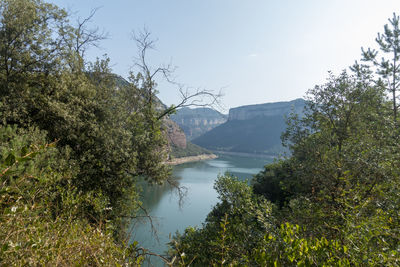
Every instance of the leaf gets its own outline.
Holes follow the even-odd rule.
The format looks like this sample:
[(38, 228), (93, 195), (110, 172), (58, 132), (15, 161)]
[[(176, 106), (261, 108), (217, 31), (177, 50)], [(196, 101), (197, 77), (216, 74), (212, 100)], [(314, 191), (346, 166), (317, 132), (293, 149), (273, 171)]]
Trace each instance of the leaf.
[(28, 148), (29, 147), (25, 146), (21, 149), (21, 155), (26, 155), (28, 152)]
[(31, 160), (31, 158), (27, 157), (18, 157), (15, 159), (19, 162), (26, 162)]
[(10, 166), (14, 164), (16, 160), (15, 155), (12, 153), (10, 153), (7, 157), (4, 162), (7, 166)]

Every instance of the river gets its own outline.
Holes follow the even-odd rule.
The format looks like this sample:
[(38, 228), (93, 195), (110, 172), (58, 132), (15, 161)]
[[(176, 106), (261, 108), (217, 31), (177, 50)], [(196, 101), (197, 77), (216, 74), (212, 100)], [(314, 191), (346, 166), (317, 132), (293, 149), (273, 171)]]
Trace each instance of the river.
[[(225, 155), (221, 155), (216, 159), (181, 164), (173, 167), (173, 177), (178, 181), (180, 186), (187, 189), (186, 195), (183, 199), (183, 203), (180, 204), (178, 192), (168, 185), (158, 186), (150, 186), (143, 183), (142, 199), (143, 205), (152, 217), (153, 225), (156, 232), (152, 231), (151, 224), (148, 219), (133, 222), (132, 226), (131, 241), (135, 240), (139, 242), (139, 245), (148, 249), (155, 253), (164, 255), (167, 248), (167, 244), (176, 231), (182, 232), (187, 226), (201, 227), (202, 223), (212, 208), (218, 201), (217, 194), (213, 187), (214, 183), (218, 176), (228, 172), (242, 179), (251, 179), (253, 175), (261, 171), (264, 165), (272, 161), (272, 159), (264, 158), (257, 158)], [(162, 266), (160, 260), (152, 257), (150, 266)]]

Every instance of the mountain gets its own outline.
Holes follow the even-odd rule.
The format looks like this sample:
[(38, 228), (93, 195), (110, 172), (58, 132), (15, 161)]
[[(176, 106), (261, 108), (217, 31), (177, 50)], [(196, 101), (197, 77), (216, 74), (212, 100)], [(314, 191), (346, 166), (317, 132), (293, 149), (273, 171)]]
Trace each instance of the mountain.
[(200, 136), (214, 128), (226, 122), (227, 120), (227, 115), (221, 114), (221, 113), (210, 108), (197, 108), (193, 109), (189, 108), (181, 108), (174, 114), (169, 117), (175, 122), (182, 128), (185, 133), (188, 140), (192, 140)]
[(285, 116), (289, 114), (292, 110), (298, 114), (302, 114), (305, 102), (302, 98), (287, 102), (280, 102), (243, 106), (230, 109), (228, 119), (228, 121), (220, 125), (192, 141), (193, 143), (211, 150), (231, 152), (238, 152), (260, 154), (275, 155), (283, 151), (280, 138), (281, 134), (286, 128)]

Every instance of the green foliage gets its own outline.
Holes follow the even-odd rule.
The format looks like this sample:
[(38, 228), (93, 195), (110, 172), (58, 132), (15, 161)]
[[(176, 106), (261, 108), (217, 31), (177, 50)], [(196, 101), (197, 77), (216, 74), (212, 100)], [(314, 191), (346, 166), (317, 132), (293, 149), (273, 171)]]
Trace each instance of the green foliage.
[(134, 265), (137, 259), (139, 264), (142, 259), (134, 254), (136, 248), (115, 245), (113, 235), (113, 225), (107, 222), (103, 224), (91, 224), (87, 221), (83, 206), (89, 203), (95, 206), (97, 212), (105, 215), (110, 208), (103, 197), (82, 193), (70, 182), (76, 171), (65, 165), (65, 155), (61, 155), (57, 150), (54, 143), (50, 144), (45, 143), (45, 134), (35, 129), (26, 130), (8, 126), (0, 128), (0, 221), (1, 225), (0, 230), (0, 260), (3, 265), (11, 266), (32, 265), (60, 265), (64, 266), (77, 265), (108, 266), (123, 265), (128, 262)]
[(254, 253), (253, 257), (256, 259), (258, 266), (349, 266), (350, 262), (345, 256), (347, 252), (347, 247), (343, 246), (337, 241), (328, 240), (324, 237), (319, 238), (309, 237), (305, 237), (301, 228), (297, 225), (293, 225), (289, 223), (281, 224), (278, 234), (275, 235), (269, 234), (265, 236), (265, 245)]
[[(393, 18), (389, 20), (389, 24), (384, 25), (384, 33), (378, 33), (376, 40), (380, 50), (378, 52), (377, 50), (368, 48), (367, 50), (362, 49), (363, 61), (372, 63), (379, 78), (378, 82), (384, 85), (387, 91), (391, 94), (392, 100), (392, 111), (394, 122), (397, 122), (398, 105), (397, 102), (397, 92), (399, 89), (400, 67), (399, 69), (400, 51), (400, 36), (399, 17), (393, 12)], [(353, 67), (354, 70), (358, 71), (362, 70), (365, 73), (369, 74), (372, 72), (368, 67), (368, 65), (359, 65), (357, 62)]]
[(208, 150), (194, 144), (190, 142), (187, 142), (187, 145), (185, 149), (175, 146), (170, 147), (172, 148), (171, 155), (174, 158), (178, 158), (191, 156), (195, 156), (203, 154), (212, 154), (212, 152)]
[[(345, 72), (338, 77), (331, 76), (325, 85), (316, 87), (309, 91), (306, 114), (300, 119), (295, 113), (289, 118), (287, 130), (283, 136), (283, 140), (290, 148), (292, 157), (269, 166), (254, 179), (254, 188), (257, 193), (263, 194), (273, 201), (277, 201), (271, 186), (282, 192), (281, 197), (285, 199), (289, 196), (300, 194), (317, 199), (320, 195), (329, 196), (333, 202), (344, 186), (342, 178), (346, 172), (359, 181), (353, 182), (367, 184), (377, 179), (384, 179), (388, 174), (385, 169), (379, 168), (375, 165), (385, 162), (392, 154), (393, 145), (387, 143), (390, 139), (391, 123), (382, 111), (385, 104), (382, 88), (375, 86), (369, 81), (348, 76)], [(281, 204), (283, 200), (278, 200)]]
[[(1, 125), (17, 125), (23, 128), (36, 127), (47, 132), (47, 141), (58, 140), (57, 145), (58, 150), (68, 154), (68, 162), (76, 170), (70, 182), (85, 194), (102, 196), (113, 209), (105, 216), (122, 226), (123, 218), (132, 215), (138, 207), (138, 199), (135, 187), (136, 176), (146, 176), (149, 182), (162, 183), (169, 174), (169, 169), (162, 164), (166, 156), (165, 148), (166, 142), (161, 130), (161, 125), (158, 119), (158, 112), (150, 99), (155, 99), (154, 82), (148, 81), (141, 74), (133, 75), (132, 83), (122, 83), (111, 72), (108, 58), (100, 59), (93, 63), (85, 62), (82, 49), (89, 44), (82, 40), (82, 32), (69, 23), (67, 13), (53, 5), (40, 1), (26, 0), (10, 1), (2, 0), (0, 4), (1, 13), (0, 46), (0, 96), (2, 120)], [(88, 219), (93, 222), (101, 220), (103, 215), (96, 211), (95, 205), (89, 205), (84, 209)]]
[[(115, 245), (114, 240), (123, 241), (125, 224), (134, 216), (140, 205), (136, 183), (139, 177), (145, 177), (148, 182), (161, 184), (169, 177), (170, 169), (162, 163), (167, 157), (166, 143), (156, 104), (156, 83), (145, 74), (132, 74), (130, 82), (123, 81), (111, 72), (107, 56), (90, 63), (84, 57), (85, 51), (94, 41), (102, 39), (94, 31), (88, 40), (85, 25), (72, 26), (66, 11), (40, 0), (0, 0), (0, 143), (2, 191), (1, 206), (3, 216), (0, 222), (5, 249), (1, 255), (2, 262), (18, 265), (116, 265), (125, 265), (128, 256), (140, 261), (140, 257), (132, 255), (138, 251)], [(25, 226), (29, 230), (21, 234)]]
[[(282, 137), (283, 141), (290, 149), (291, 156), (266, 166), (262, 172), (256, 175), (252, 183), (252, 188), (229, 177), (221, 178), (215, 184), (221, 200), (209, 215), (202, 229), (187, 229), (183, 235), (177, 235), (172, 243), (171, 255), (178, 257), (180, 252), (199, 265), (304, 266), (399, 266), (400, 242), (399, 238), (400, 220), (399, 208), (399, 170), (398, 130), (387, 110), (383, 87), (366, 76), (350, 76), (345, 71), (337, 77), (331, 75), (327, 83), (309, 90), (305, 114), (301, 118), (295, 114), (289, 117), (287, 130)], [(277, 204), (276, 208), (263, 197)], [(265, 203), (259, 206), (255, 203)]]
[(243, 182), (227, 174), (219, 177), (215, 184), (215, 188), (219, 195), (220, 201), (213, 209), (207, 218), (201, 229), (187, 228), (183, 235), (177, 234), (174, 239), (170, 244), (171, 248), (170, 255), (175, 258), (178, 263), (192, 261), (195, 266), (216, 265), (230, 264), (237, 265), (246, 263), (247, 261), (254, 262), (249, 256), (254, 249), (263, 241), (263, 237), (265, 233), (271, 231), (273, 223), (270, 217), (272, 210), (272, 206), (263, 199), (253, 194), (246, 181)]
[(274, 163), (266, 165), (263, 171), (254, 176), (251, 182), (253, 189), (254, 193), (262, 195), (269, 200), (280, 207), (282, 207), (289, 202), (289, 200), (299, 194), (303, 189), (305, 185), (302, 185), (300, 180), (295, 180), (291, 178), (296, 169), (294, 169), (293, 159), (278, 161)]
[[(302, 226), (302, 237), (310, 244), (317, 244), (325, 238), (329, 257), (329, 261), (318, 254), (305, 265), (335, 265), (379, 265), (392, 266), (398, 264), (397, 256), (399, 247), (398, 233), (399, 221), (392, 218), (399, 218), (397, 197), (399, 185), (399, 170), (394, 163), (398, 161), (398, 138), (390, 116), (386, 113), (387, 105), (383, 93), (383, 88), (364, 77), (350, 77), (345, 72), (338, 77), (331, 77), (327, 84), (309, 91), (309, 96), (306, 115), (301, 119), (296, 116), (290, 117), (288, 129), (282, 139), (290, 146), (292, 157), (267, 166), (265, 170), (256, 176), (254, 182), (254, 191), (281, 205), (275, 216), (282, 222), (286, 221)], [(278, 250), (287, 253), (287, 243)], [(292, 263), (297, 256), (291, 254)], [(281, 265), (291, 265), (282, 261)], [(267, 252), (266, 257), (272, 257)]]

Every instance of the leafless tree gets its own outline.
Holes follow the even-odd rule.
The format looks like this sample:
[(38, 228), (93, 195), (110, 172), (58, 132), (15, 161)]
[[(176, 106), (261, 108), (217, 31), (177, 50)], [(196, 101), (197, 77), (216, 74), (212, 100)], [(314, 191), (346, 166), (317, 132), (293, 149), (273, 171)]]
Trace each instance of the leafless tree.
[(77, 23), (75, 37), (74, 50), (83, 58), (85, 54), (88, 47), (95, 47), (99, 48), (99, 45), (101, 41), (108, 38), (108, 34), (104, 30), (100, 31), (99, 27), (89, 28), (88, 25), (91, 21), (97, 12), (101, 8), (98, 7), (91, 10), (90, 15), (83, 19), (81, 18), (77, 18)]
[(95, 27), (91, 28), (89, 25), (95, 15), (100, 8), (100, 6), (91, 10), (90, 14), (84, 18), (78, 17), (76, 20), (76, 26), (72, 27), (71, 25), (63, 23), (60, 28), (61, 37), (63, 41), (63, 45), (67, 47), (69, 53), (71, 53), (77, 57), (77, 61), (73, 63), (74, 65), (70, 64), (71, 69), (82, 69), (84, 66), (84, 58), (87, 51), (90, 47), (100, 48), (100, 42), (108, 38), (108, 33), (103, 30), (100, 30), (99, 27)]
[(132, 32), (132, 38), (136, 43), (138, 51), (138, 55), (135, 59), (134, 67), (143, 75), (142, 80), (142, 87), (146, 89), (147, 99), (150, 106), (154, 104), (154, 97), (157, 92), (155, 88), (156, 84), (155, 79), (159, 76), (170, 84), (176, 87), (180, 96), (180, 102), (161, 111), (158, 116), (158, 120), (159, 120), (175, 112), (177, 109), (185, 107), (201, 107), (222, 108), (220, 101), (223, 95), (221, 89), (217, 92), (207, 89), (190, 87), (176, 81), (173, 75), (176, 69), (171, 63), (153, 68), (150, 67), (147, 62), (147, 51), (155, 49), (155, 44), (157, 40), (152, 38), (150, 32), (145, 28), (138, 33)]

